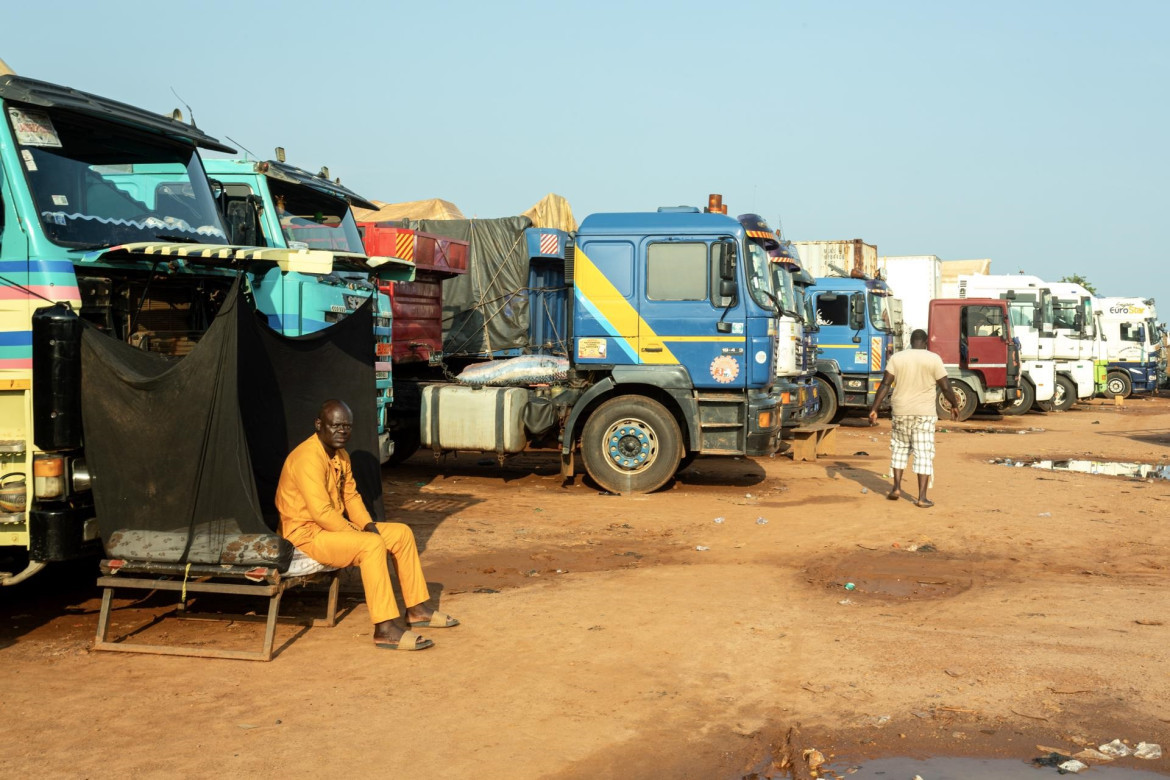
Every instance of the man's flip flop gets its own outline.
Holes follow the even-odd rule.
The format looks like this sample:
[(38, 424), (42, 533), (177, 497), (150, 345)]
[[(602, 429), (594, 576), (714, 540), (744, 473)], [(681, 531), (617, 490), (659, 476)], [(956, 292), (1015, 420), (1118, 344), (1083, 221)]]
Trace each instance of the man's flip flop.
[(435, 610), (429, 620), (409, 623), (412, 627), (429, 628), (451, 628), (459, 625), (460, 621), (445, 613)]
[(412, 651), (426, 649), (435, 645), (432, 640), (423, 638), (422, 636), (407, 629), (397, 641), (381, 640), (375, 640), (375, 646), (379, 649)]
[(929, 508), (934, 506), (933, 502), (929, 500), (915, 500), (914, 504), (920, 508)]
[(886, 497), (888, 500), (895, 501), (900, 499), (900, 493), (897, 491), (892, 491), (887, 493)]

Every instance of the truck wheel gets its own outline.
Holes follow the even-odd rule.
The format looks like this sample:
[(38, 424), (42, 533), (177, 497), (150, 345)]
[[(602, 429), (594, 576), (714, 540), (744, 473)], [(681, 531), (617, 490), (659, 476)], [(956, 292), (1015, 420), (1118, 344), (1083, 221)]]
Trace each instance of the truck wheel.
[(817, 396), (819, 404), (819, 408), (815, 415), (807, 421), (811, 425), (833, 422), (831, 421), (836, 417), (839, 407), (835, 390), (833, 385), (818, 375), (815, 379)]
[(1019, 388), (1021, 393), (1020, 398), (1013, 402), (1004, 404), (1000, 410), (1003, 415), (1010, 416), (1022, 415), (1029, 411), (1035, 402), (1035, 389), (1031, 382), (1021, 378)]
[(1066, 376), (1061, 375), (1056, 377), (1052, 407), (1056, 411), (1064, 412), (1072, 407), (1077, 399), (1077, 390), (1074, 382)]
[(418, 449), (420, 445), (420, 433), (416, 419), (406, 421), (414, 424), (391, 429), (391, 437), (394, 442), (394, 451), (385, 464), (390, 465), (399, 465), (411, 457)]
[[(952, 379), (950, 385), (959, 403), (959, 410), (958, 421), (966, 421), (973, 415), (977, 405), (977, 399), (975, 394), (965, 382)], [(936, 412), (939, 420), (949, 420), (951, 406), (940, 389), (936, 393)]]
[(680, 462), (682, 435), (676, 420), (661, 404), (648, 398), (624, 396), (606, 401), (592, 413), (583, 429), (581, 443), (582, 456), (587, 472), (598, 485), (611, 493), (626, 494), (651, 492), (661, 487), (676, 473)]
[(1115, 372), (1108, 373), (1106, 384), (1106, 393), (1108, 397), (1111, 397), (1120, 395), (1124, 398), (1128, 398), (1132, 391), (1132, 383), (1127, 372)]

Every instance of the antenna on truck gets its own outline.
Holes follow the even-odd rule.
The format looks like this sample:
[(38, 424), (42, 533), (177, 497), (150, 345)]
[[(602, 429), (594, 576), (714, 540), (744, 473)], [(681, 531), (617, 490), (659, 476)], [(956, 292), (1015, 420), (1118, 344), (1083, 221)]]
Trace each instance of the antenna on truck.
[[(188, 114), (190, 117), (190, 124), (192, 127), (196, 127), (193, 111), (183, 98), (181, 98), (173, 87), (169, 88), (175, 96), (186, 109)], [(182, 114), (177, 108), (172, 114), (172, 119), (182, 122), (183, 118)]]

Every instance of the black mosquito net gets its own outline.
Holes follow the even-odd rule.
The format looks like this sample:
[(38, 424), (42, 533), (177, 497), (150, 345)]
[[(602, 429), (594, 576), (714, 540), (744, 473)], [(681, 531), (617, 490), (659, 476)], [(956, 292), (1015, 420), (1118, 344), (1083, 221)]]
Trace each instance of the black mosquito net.
[(87, 327), (82, 335), (82, 359), (84, 432), (99, 527), (108, 554), (115, 557), (179, 563), (288, 564), (292, 548), (273, 534), (278, 519), (273, 503), (281, 466), (290, 449), (313, 432), (313, 421), (322, 400), (340, 397), (354, 410), (355, 422), (349, 448), (359, 489), (377, 519), (383, 518), (375, 416), (374, 341), (370, 303), (335, 325), (310, 336), (290, 339), (271, 331), (239, 293), (237, 281), (213, 323), (190, 353), (178, 361), (142, 351)]

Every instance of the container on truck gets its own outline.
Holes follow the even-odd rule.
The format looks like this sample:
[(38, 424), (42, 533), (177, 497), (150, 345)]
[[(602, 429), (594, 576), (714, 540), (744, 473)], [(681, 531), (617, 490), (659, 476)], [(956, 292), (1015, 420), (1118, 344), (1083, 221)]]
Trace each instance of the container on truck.
[(846, 240), (814, 241), (793, 241), (804, 267), (814, 278), (829, 277), (854, 277), (873, 278), (878, 275), (878, 260), (877, 247), (866, 243), (860, 239)]
[(907, 335), (917, 329), (927, 330), (931, 301), (941, 296), (942, 262), (936, 255), (924, 256), (880, 256), (878, 263), (880, 274), (890, 288), (892, 297), (901, 302), (901, 312), (904, 330)]

